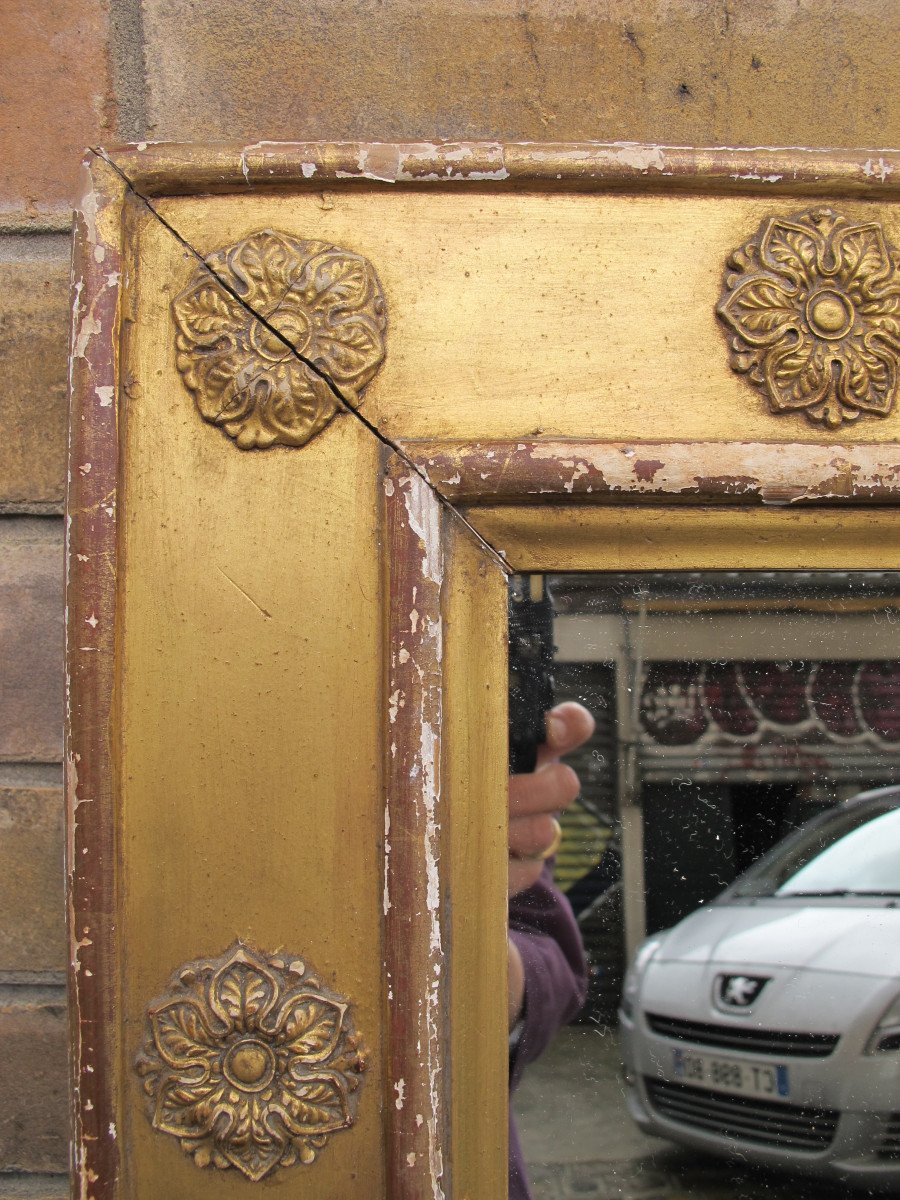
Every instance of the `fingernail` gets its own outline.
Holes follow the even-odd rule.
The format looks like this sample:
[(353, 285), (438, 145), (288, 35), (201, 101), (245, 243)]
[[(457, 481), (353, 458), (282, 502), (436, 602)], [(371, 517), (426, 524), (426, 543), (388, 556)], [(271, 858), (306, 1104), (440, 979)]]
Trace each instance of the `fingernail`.
[(567, 728), (565, 721), (558, 716), (550, 715), (547, 722), (548, 728), (548, 742), (553, 745), (557, 745), (563, 742), (566, 736)]

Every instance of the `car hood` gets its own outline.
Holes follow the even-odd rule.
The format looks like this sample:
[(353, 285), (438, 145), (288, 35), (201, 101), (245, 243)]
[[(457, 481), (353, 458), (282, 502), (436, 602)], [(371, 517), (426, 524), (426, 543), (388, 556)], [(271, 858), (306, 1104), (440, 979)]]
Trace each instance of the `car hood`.
[(900, 976), (900, 909), (886, 906), (865, 906), (779, 901), (768, 903), (764, 901), (751, 904), (716, 904), (693, 913), (661, 938), (663, 942), (654, 957), (657, 962), (666, 961), (733, 965), (747, 970), (750, 966), (787, 967), (881, 977)]

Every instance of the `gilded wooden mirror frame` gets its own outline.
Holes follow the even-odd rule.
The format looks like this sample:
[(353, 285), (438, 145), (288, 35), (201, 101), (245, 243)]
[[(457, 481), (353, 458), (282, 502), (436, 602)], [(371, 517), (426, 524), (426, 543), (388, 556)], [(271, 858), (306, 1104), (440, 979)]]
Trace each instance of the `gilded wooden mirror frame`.
[[(891, 537), (900, 479), (896, 424), (880, 368), (841, 405), (775, 413), (762, 350), (736, 344), (717, 311), (766, 223), (830, 209), (858, 229), (877, 225), (889, 258), (900, 232), (896, 211), (900, 157), (888, 152), (669, 149), (649, 146), (260, 144), (250, 147), (141, 147), (91, 155), (76, 228), (69, 512), (67, 792), (76, 1196), (185, 1199), (242, 1194), (263, 1176), (285, 1196), (343, 1197), (364, 1179), (367, 1195), (496, 1200), (506, 1189), (505, 888), (505, 581), (508, 570), (764, 567), (898, 568), (900, 551)], [(336, 246), (373, 264), (357, 375), (326, 397), (331, 359), (295, 356), (336, 415), (300, 432), (285, 419), (271, 449), (204, 392), (180, 301), (199, 270), (228, 274), (227, 248), (271, 228), (306, 262)], [(159, 1014), (224, 1003), (221, 981), (253, 969), (286, 1007), (257, 1018), (271, 1036), (300, 986), (324, 1033), (304, 1044), (305, 1062), (327, 1061), (332, 1119), (248, 1165), (193, 1136), (173, 1137), (171, 1104), (155, 1128), (143, 1110), (160, 1103)], [(240, 1043), (214, 1069), (262, 1078), (264, 1049)], [(814, 319), (830, 337), (844, 311), (830, 293)], [(226, 1024), (207, 1012), (207, 1038)], [(207, 355), (240, 340), (232, 329)]]

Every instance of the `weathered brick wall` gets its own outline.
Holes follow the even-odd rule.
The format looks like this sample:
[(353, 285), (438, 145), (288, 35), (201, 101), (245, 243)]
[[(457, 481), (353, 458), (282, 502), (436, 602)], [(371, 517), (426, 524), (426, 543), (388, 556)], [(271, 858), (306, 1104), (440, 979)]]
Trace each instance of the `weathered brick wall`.
[(504, 0), (107, 0), (5, 0), (0, 45), (0, 596), (0, 1199), (65, 1195), (66, 1145), (61, 759), (62, 685), (62, 562), (69, 211), (77, 165), (84, 145), (131, 140), (302, 138), (418, 139), (449, 138), (648, 140), (676, 144), (900, 146), (900, 101), (897, 94), (900, 7), (895, 0)]
[(51, 1198), (67, 1194), (67, 1098), (62, 804), (63, 632), (63, 506), (65, 479), (66, 379), (71, 204), (79, 160), (85, 144), (116, 135), (115, 89), (109, 61), (110, 15), (102, 0), (6, 0), (0, 38), (0, 346), (0, 1173), (0, 1197)]

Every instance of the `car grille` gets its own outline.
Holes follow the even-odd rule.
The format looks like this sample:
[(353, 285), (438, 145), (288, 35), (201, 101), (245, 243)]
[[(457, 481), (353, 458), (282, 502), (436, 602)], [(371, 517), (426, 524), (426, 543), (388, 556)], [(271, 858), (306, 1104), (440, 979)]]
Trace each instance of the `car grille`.
[(754, 1052), (763, 1055), (801, 1057), (825, 1057), (831, 1054), (838, 1043), (839, 1035), (766, 1030), (734, 1027), (694, 1022), (648, 1013), (645, 1020), (653, 1031), (664, 1036), (704, 1046)]
[(881, 1158), (900, 1159), (900, 1113), (891, 1113), (878, 1152)]
[(743, 1097), (725, 1096), (715, 1092), (662, 1081), (645, 1077), (645, 1084), (651, 1105), (660, 1115), (674, 1122), (734, 1140), (786, 1149), (821, 1151), (828, 1147), (834, 1138), (839, 1114), (836, 1110), (815, 1109)]

